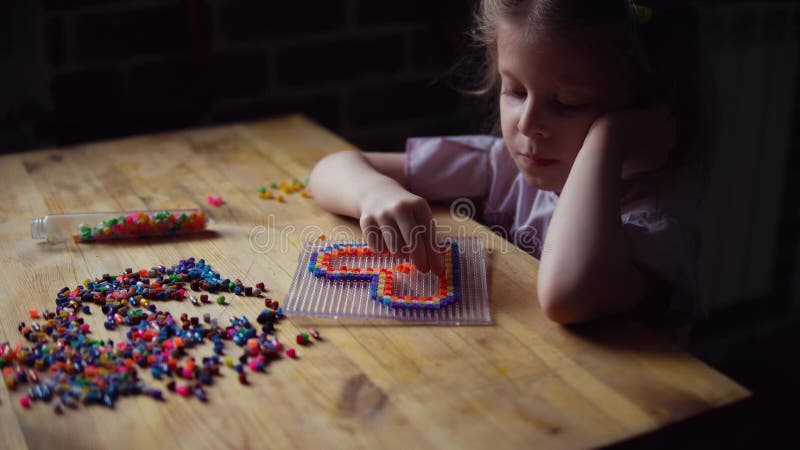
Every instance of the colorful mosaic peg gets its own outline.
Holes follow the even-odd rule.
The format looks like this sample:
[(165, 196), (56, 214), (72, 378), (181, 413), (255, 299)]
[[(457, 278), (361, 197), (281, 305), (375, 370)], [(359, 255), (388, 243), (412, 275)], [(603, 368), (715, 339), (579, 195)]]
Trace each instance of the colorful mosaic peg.
[(293, 194), (299, 192), (302, 197), (307, 198), (311, 197), (310, 193), (306, 190), (308, 183), (308, 178), (303, 182), (296, 178), (293, 178), (290, 182), (284, 181), (278, 183), (274, 182), (270, 183), (270, 190), (265, 186), (258, 186), (258, 192), (259, 198), (267, 200), (274, 199), (278, 202), (285, 203), (285, 195)]
[(223, 204), (223, 200), (221, 196), (213, 197), (215, 196), (208, 195), (206, 199), (207, 203), (212, 206), (218, 207), (222, 205)]
[(165, 210), (156, 212), (131, 212), (104, 220), (94, 227), (82, 224), (78, 225), (78, 233), (72, 235), (75, 242), (90, 242), (117, 239), (158, 236), (189, 233), (204, 230), (207, 225), (207, 218), (204, 211), (199, 209), (178, 213)]
[(309, 334), (305, 333), (301, 333), (296, 336), (296, 343), (300, 345), (306, 345), (310, 343), (310, 341)]
[(417, 269), (416, 268), (415, 266), (409, 262), (404, 262), (398, 266), (394, 269), (398, 272), (408, 274)]
[(401, 264), (394, 269), (382, 267), (357, 268), (341, 266), (338, 263), (339, 258), (350, 257), (369, 257), (378, 255), (364, 243), (341, 243), (329, 245), (311, 254), (308, 270), (317, 277), (322, 277), (334, 281), (370, 281), (370, 298), (388, 307), (410, 309), (430, 309), (435, 310), (461, 300), (461, 272), (460, 259), (457, 242), (452, 242), (443, 248), (445, 259), (445, 274), (439, 277), (439, 289), (436, 294), (428, 296), (413, 295), (409, 296), (393, 295), (393, 286), (395, 274), (402, 267), (401, 273), (409, 273), (414, 266), (409, 263)]

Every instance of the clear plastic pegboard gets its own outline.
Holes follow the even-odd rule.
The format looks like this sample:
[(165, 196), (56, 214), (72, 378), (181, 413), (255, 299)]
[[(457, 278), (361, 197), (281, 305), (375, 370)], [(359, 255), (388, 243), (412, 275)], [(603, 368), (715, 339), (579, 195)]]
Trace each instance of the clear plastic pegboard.
[[(330, 319), (350, 323), (368, 319), (398, 323), (415, 322), (444, 325), (470, 325), (491, 324), (491, 317), (488, 295), (485, 254), (483, 240), (477, 237), (464, 237), (447, 241), (458, 243), (450, 248), (457, 252), (455, 258), (459, 297), (457, 301), (437, 309), (429, 308), (406, 308), (387, 306), (374, 299), (374, 286), (371, 294), (371, 281), (366, 277), (328, 279), (308, 269), (311, 262), (325, 249), (335, 245), (364, 245), (364, 242), (307, 241), (300, 254), (297, 268), (286, 299), (284, 311), (294, 319), (299, 316), (321, 319)], [(435, 296), (440, 286), (440, 278), (432, 273), (423, 273), (415, 270), (407, 272), (393, 270), (409, 261), (397, 255), (338, 255), (332, 264), (331, 271), (342, 267), (362, 273), (375, 272), (383, 268), (392, 269), (393, 279), (392, 293), (397, 296), (413, 296), (423, 298)]]

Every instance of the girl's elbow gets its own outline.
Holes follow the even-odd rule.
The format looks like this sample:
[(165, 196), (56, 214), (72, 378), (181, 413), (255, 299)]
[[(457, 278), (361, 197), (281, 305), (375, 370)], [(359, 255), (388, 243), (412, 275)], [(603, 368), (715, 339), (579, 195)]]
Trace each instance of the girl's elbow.
[(331, 166), (335, 166), (338, 160), (342, 158), (341, 153), (343, 152), (337, 152), (325, 156), (318, 161), (316, 163), (309, 176), (309, 189), (313, 191), (314, 186), (319, 184), (325, 178), (325, 173)]
[(585, 317), (583, 313), (579, 312), (572, 306), (565, 302), (544, 302), (540, 300), (541, 307), (547, 318), (554, 322), (564, 325), (568, 325), (580, 323), (589, 320), (590, 318)]
[(330, 181), (331, 173), (336, 173), (347, 165), (346, 159), (352, 157), (350, 154), (356, 153), (351, 151), (344, 151), (326, 155), (318, 161), (312, 169), (309, 178), (308, 189), (317, 200), (319, 195), (324, 195), (330, 187), (331, 179)]
[(548, 319), (563, 325), (575, 324), (591, 320), (594, 316), (587, 303), (581, 300), (584, 296), (567, 286), (558, 286), (551, 283), (540, 283), (537, 288), (538, 300), (542, 310)]
[(320, 177), (324, 171), (324, 167), (327, 163), (326, 159), (332, 155), (328, 155), (316, 162), (309, 175), (308, 189), (312, 192), (318, 189), (315, 189), (320, 182)]
[(540, 283), (538, 287), (538, 301), (545, 315), (551, 320), (563, 325), (576, 324), (607, 316), (626, 312), (633, 308), (641, 298), (633, 291), (615, 286), (601, 285), (583, 286), (579, 284), (569, 285), (565, 284), (559, 285)]

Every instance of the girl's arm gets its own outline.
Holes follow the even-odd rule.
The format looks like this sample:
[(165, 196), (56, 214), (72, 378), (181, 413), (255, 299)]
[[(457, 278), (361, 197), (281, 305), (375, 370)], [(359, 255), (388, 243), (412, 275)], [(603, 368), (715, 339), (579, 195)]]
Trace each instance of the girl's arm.
[[(620, 205), (621, 174), (630, 174), (632, 170), (641, 171), (658, 167), (664, 162), (674, 134), (674, 125), (664, 110), (651, 110), (646, 112), (634, 111), (601, 117), (593, 124), (575, 161), (562, 191), (548, 230), (540, 263), (538, 282), (539, 301), (548, 317), (560, 323), (575, 323), (631, 309), (649, 292), (655, 287), (658, 281), (655, 276), (636, 267), (632, 262), (630, 245), (622, 227)], [(645, 158), (628, 149), (654, 148)], [(665, 135), (665, 139), (652, 138)]]
[(364, 153), (352, 151), (345, 151), (328, 155), (319, 161), (315, 166), (310, 176), (310, 189), (313, 193), (315, 200), (325, 209), (336, 214), (344, 215), (358, 219), (361, 215), (361, 203), (365, 194), (377, 187), (383, 190), (394, 188), (401, 188), (405, 184), (404, 163), (404, 155), (400, 153)]
[(435, 241), (435, 227), (430, 207), (424, 199), (407, 191), (404, 187), (405, 179), (404, 167), (406, 155), (399, 153), (364, 153), (348, 151), (328, 155), (318, 162), (310, 175), (310, 189), (316, 201), (328, 211), (358, 219), (370, 247), (379, 251), (386, 249), (393, 254), (407, 254), (423, 273), (431, 270), (440, 274), (444, 268), (443, 257), (433, 250), (433, 246), (427, 244)]

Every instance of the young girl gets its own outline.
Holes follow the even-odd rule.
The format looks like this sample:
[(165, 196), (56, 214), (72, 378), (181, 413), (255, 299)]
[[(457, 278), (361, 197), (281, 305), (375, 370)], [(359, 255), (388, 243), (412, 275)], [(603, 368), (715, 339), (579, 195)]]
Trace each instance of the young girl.
[(484, 49), (487, 63), (483, 92), (498, 95), (501, 137), (473, 136), (409, 139), (405, 154), (342, 152), (325, 157), (311, 174), (311, 188), (318, 203), (332, 212), (358, 218), (370, 247), (408, 254), (420, 270), (441, 272), (444, 263), (435, 246), (435, 223), (428, 203), (470, 198), (482, 204), (482, 222), (507, 231), (509, 238), (539, 259), (538, 301), (548, 317), (560, 323), (575, 323), (640, 307), (662, 311), (668, 306), (689, 316), (696, 311), (694, 223), (698, 196), (692, 181), (693, 166), (686, 164), (692, 119), (685, 119), (693, 93), (687, 90), (686, 43), (687, 29), (676, 29), (670, 0), (664, 7), (635, 5), (623, 0), (482, 0), (474, 35)]

